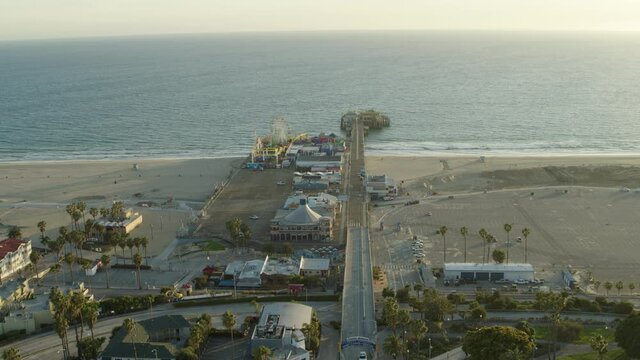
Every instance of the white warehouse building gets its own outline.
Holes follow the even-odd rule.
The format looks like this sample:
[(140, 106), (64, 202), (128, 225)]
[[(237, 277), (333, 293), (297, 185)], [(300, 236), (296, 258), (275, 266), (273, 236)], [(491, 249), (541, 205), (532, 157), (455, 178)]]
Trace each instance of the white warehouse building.
[(463, 279), (467, 280), (492, 281), (504, 279), (514, 281), (519, 279), (530, 280), (534, 280), (534, 270), (531, 264), (518, 263), (508, 264), (490, 264), (468, 263), (446, 263), (444, 266), (444, 279), (448, 280)]

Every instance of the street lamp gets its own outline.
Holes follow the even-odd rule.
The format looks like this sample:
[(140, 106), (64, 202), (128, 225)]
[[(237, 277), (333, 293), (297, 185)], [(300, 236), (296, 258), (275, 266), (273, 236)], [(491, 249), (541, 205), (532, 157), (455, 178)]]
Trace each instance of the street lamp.
[(157, 350), (158, 349), (152, 349), (151, 352), (154, 353), (155, 359), (158, 359)]
[(429, 349), (428, 355), (428, 359), (431, 360), (432, 352), (432, 347), (431, 338), (428, 338), (429, 347), (428, 351)]

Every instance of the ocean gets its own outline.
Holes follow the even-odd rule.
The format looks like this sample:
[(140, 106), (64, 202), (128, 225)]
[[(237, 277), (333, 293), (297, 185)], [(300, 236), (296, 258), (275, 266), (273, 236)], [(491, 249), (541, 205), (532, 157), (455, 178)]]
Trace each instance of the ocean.
[(512, 155), (541, 154), (640, 154), (640, 33), (591, 33), (399, 31), (395, 32), (331, 32), (188, 35), (0, 42), (0, 161), (64, 160), (68, 159), (229, 157), (248, 154), (256, 135), (268, 133), (273, 118), (285, 117), (293, 132), (339, 132), (340, 116), (348, 110), (375, 109), (390, 116), (392, 127), (371, 134), (367, 143), (368, 154), (429, 155), (437, 154)]

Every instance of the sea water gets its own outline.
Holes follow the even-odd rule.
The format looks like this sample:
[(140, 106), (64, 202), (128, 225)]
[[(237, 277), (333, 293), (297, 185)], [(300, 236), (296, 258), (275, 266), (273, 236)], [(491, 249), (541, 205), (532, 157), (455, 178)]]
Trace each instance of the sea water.
[(273, 118), (284, 116), (293, 132), (339, 132), (339, 120), (344, 111), (373, 108), (390, 116), (392, 127), (371, 134), (366, 146), (369, 154), (427, 155), (432, 154), (640, 154), (640, 33), (592, 33), (399, 31), (395, 32), (330, 32), (191, 35), (0, 42), (0, 161), (124, 158), (129, 157), (228, 157), (248, 154), (256, 134), (267, 134)]

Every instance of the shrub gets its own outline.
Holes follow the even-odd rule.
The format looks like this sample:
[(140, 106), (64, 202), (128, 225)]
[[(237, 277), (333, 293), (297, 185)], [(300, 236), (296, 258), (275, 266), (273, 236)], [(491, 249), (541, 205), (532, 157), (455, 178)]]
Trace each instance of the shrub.
[(612, 309), (613, 312), (617, 314), (631, 314), (633, 311), (634, 307), (632, 303), (625, 301), (619, 301), (621, 302), (615, 304)]
[(575, 341), (579, 339), (583, 329), (583, 327), (581, 324), (571, 321), (559, 321), (557, 329), (557, 335), (558, 341), (563, 342), (571, 342)]

